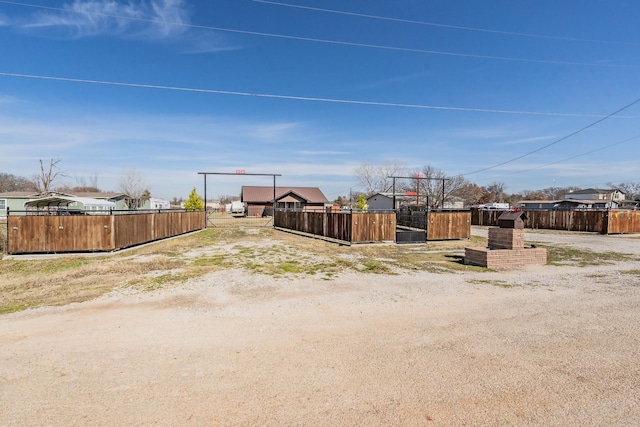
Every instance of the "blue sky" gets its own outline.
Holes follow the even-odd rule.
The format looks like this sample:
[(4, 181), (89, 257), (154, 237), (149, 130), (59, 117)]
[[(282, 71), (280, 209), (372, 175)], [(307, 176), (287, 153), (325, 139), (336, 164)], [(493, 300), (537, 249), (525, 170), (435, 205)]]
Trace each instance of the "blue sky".
[[(398, 161), (417, 169), (429, 164), (451, 175), (463, 174), (480, 185), (503, 181), (510, 192), (554, 186), (604, 187), (609, 182), (640, 181), (640, 127), (640, 102), (592, 127), (587, 126), (640, 98), (640, 1), (551, 0), (291, 0), (273, 1), (231, 0), (105, 0), (79, 1), (18, 0), (0, 2), (0, 171), (29, 177), (38, 171), (38, 159), (58, 158), (70, 184), (97, 174), (100, 188), (114, 191), (123, 168), (132, 165), (142, 172), (154, 197), (186, 197), (194, 185), (202, 193), (202, 172), (280, 173), (280, 185), (319, 186), (330, 199), (357, 189), (353, 171), (362, 162)], [(209, 178), (207, 195), (238, 194), (241, 185), (271, 185), (271, 178)]]

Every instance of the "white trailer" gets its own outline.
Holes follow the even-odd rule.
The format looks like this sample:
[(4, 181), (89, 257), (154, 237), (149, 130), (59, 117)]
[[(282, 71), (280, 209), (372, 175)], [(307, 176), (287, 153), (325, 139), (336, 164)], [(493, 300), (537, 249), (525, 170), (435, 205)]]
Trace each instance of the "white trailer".
[(243, 202), (239, 201), (234, 201), (231, 203), (230, 212), (233, 214), (244, 214), (245, 212), (245, 207)]

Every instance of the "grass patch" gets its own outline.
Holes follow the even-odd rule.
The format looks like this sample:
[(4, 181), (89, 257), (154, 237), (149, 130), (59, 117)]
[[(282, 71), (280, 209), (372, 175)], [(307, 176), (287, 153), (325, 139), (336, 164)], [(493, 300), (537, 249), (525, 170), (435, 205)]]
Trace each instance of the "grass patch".
[(358, 269), (358, 271), (367, 273), (384, 274), (390, 273), (391, 269), (387, 263), (380, 261), (376, 259), (367, 258), (361, 261), (362, 267)]
[(470, 283), (483, 285), (487, 285), (499, 287), (507, 289), (516, 287), (515, 286), (515, 285), (499, 280), (491, 280), (475, 279), (470, 281)]
[(619, 272), (622, 274), (636, 276), (640, 277), (640, 269), (633, 269), (631, 270), (623, 270)]
[[(443, 241), (417, 245), (376, 244), (344, 246), (270, 229), (209, 229), (99, 258), (68, 257), (34, 260), (0, 260), (0, 313), (8, 313), (43, 305), (61, 305), (93, 299), (117, 287), (128, 286), (144, 291), (152, 291), (197, 278), (210, 273), (233, 268), (241, 269), (254, 274), (262, 274), (274, 277), (291, 277), (312, 276), (320, 280), (329, 280), (344, 272), (380, 274), (398, 274), (415, 271), (448, 274), (469, 271), (489, 271), (482, 267), (464, 265), (463, 248), (472, 245), (486, 245), (486, 239), (475, 236), (468, 240)], [(590, 265), (635, 259), (631, 255), (608, 253), (602, 254), (562, 247), (548, 246), (550, 263), (559, 265), (574, 264)], [(510, 284), (491, 281), (485, 284), (506, 287)], [(625, 274), (639, 275), (635, 269)]]
[(632, 261), (638, 258), (632, 255), (614, 252), (596, 252), (569, 247), (561, 246), (550, 246), (538, 245), (538, 247), (547, 247), (547, 264), (559, 266), (564, 265), (576, 265), (582, 267), (611, 264), (615, 262)]

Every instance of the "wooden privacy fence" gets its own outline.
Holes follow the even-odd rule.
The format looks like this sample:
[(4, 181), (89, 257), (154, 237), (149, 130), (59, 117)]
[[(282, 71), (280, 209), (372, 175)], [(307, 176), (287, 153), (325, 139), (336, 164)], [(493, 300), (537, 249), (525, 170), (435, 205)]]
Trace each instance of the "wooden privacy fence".
[[(640, 233), (640, 211), (634, 210), (622, 210), (594, 211), (526, 210), (524, 214), (528, 217), (524, 222), (525, 228), (591, 232), (595, 232), (603, 234)], [(472, 213), (472, 225), (497, 226), (499, 216), (505, 211), (486, 211), (473, 209)]]
[(440, 240), (463, 239), (469, 239), (471, 236), (471, 213), (468, 211), (455, 212), (427, 212), (427, 240)]
[(280, 228), (302, 232), (346, 242), (355, 243), (389, 241), (395, 241), (396, 218), (394, 213), (335, 213), (291, 211), (276, 210), (274, 216), (274, 226)]
[(204, 212), (176, 212), (142, 213), (119, 215), (47, 216), (28, 215), (22, 216), (8, 216), (7, 242), (7, 254), (28, 253), (90, 252), (97, 251), (112, 251), (186, 233), (204, 228), (205, 221)]
[(409, 216), (400, 215), (396, 218), (396, 212), (382, 213), (332, 213), (289, 211), (276, 211), (274, 218), (274, 226), (286, 229), (303, 232), (328, 238), (354, 243), (389, 241), (396, 241), (396, 225), (417, 229), (426, 230), (426, 240), (469, 239), (471, 234), (471, 216), (469, 211), (447, 212), (414, 212)]
[(471, 213), (468, 211), (414, 211), (398, 213), (398, 225), (404, 227), (415, 229), (426, 230), (426, 240), (439, 240), (468, 239), (471, 235)]

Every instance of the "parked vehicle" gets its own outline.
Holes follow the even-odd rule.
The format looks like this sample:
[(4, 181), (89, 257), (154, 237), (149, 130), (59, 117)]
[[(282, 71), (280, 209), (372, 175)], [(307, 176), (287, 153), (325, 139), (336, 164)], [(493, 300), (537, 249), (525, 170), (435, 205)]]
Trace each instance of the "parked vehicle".
[(239, 201), (234, 201), (231, 203), (230, 212), (233, 214), (245, 214), (245, 207), (243, 202)]

